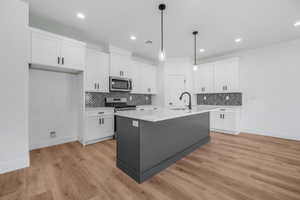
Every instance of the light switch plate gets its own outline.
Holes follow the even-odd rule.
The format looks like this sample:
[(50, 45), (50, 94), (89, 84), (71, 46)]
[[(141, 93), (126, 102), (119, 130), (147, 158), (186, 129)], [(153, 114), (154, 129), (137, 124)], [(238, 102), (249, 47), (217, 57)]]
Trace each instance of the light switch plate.
[(139, 121), (135, 120), (132, 121), (132, 126), (135, 127), (139, 127)]

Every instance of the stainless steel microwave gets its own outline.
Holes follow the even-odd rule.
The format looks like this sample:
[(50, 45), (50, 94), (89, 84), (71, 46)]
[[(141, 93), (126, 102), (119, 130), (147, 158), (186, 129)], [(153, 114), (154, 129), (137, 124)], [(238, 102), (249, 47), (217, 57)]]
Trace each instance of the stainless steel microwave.
[(128, 78), (118, 77), (116, 77), (110, 76), (109, 81), (109, 85), (110, 91), (115, 91), (130, 92), (132, 89), (132, 80)]

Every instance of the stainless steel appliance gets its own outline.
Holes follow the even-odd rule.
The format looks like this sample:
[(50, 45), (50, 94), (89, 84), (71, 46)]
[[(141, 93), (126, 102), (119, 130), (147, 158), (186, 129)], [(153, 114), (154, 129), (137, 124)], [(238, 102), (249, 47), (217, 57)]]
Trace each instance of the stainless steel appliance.
[(132, 90), (132, 80), (128, 78), (118, 77), (116, 77), (110, 76), (109, 81), (109, 85), (110, 91), (114, 91), (129, 92)]
[(136, 105), (128, 105), (127, 102), (127, 98), (106, 98), (105, 101), (105, 106), (108, 107), (113, 107), (115, 108), (115, 112), (127, 110), (134, 110), (136, 109)]
[[(128, 105), (127, 102), (127, 98), (105, 98), (105, 107), (114, 107), (114, 111), (116, 112), (120, 112), (128, 110), (136, 110), (136, 105)], [(117, 122), (116, 121), (116, 115), (114, 118), (115, 121), (114, 126), (114, 131), (116, 131)]]

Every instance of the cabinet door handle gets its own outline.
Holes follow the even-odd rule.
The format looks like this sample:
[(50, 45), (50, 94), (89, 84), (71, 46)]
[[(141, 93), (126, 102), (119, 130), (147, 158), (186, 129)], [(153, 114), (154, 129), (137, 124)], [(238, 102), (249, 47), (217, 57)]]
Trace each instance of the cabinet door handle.
[(106, 123), (105, 122), (103, 117), (102, 120), (102, 124)]
[(96, 83), (94, 83), (94, 89), (96, 89)]
[(223, 114), (223, 119), (225, 119), (225, 114)]
[(220, 114), (220, 119), (222, 119), (222, 114)]
[(64, 57), (62, 57), (62, 65), (64, 65)]
[(57, 57), (57, 63), (60, 64), (60, 57)]
[(97, 89), (99, 89), (99, 83), (97, 83)]
[(99, 119), (99, 123), (101, 126), (102, 122), (101, 118), (99, 118)]

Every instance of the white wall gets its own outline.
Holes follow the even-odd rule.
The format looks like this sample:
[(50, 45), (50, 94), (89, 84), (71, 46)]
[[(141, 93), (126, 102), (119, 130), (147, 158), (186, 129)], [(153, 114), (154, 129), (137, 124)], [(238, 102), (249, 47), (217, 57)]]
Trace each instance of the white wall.
[[(152, 97), (153, 101), (153, 104), (159, 106), (167, 106), (165, 95), (167, 90), (172, 86), (168, 84), (167, 79), (168, 75), (183, 75), (185, 78), (186, 82), (185, 86), (186, 90), (192, 94), (193, 90), (192, 68), (192, 63), (190, 59), (188, 58), (167, 58), (167, 60), (159, 66), (158, 67), (158, 93), (157, 95)], [(196, 103), (196, 95), (192, 95), (192, 104), (195, 105)]]
[[(54, 145), (77, 140), (78, 136), (79, 124), (80, 95), (80, 89), (77, 77), (78, 75), (63, 73), (30, 69), (29, 100), (29, 125), (30, 147), (32, 149)], [(50, 131), (56, 131), (56, 136), (55, 138), (50, 137)]]
[[(243, 100), (241, 126), (243, 132), (247, 132), (285, 138), (300, 140), (300, 134), (299, 130), (300, 96), (299, 88), (300, 84), (300, 40), (296, 40), (262, 48), (245, 51), (224, 56), (222, 58), (237, 56), (240, 57), (240, 87), (243, 94)], [(205, 61), (211, 61), (221, 59), (219, 58), (214, 58)]]
[(28, 5), (22, 1), (16, 0), (0, 0), (0, 25), (1, 29), (0, 34), (0, 87), (1, 94), (0, 101), (0, 173), (2, 173), (29, 166), (28, 128), (28, 64), (27, 64), (29, 52), (29, 33), (27, 28), (28, 22)]

